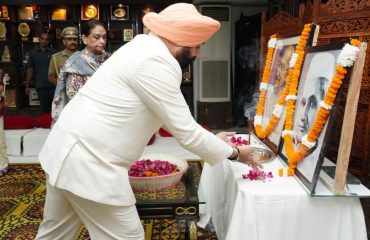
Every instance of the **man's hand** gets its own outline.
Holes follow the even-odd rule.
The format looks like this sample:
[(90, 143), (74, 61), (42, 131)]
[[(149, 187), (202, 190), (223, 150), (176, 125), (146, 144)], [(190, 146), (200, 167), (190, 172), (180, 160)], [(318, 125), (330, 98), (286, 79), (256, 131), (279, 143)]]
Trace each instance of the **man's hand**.
[(255, 158), (253, 156), (251, 153), (254, 151), (251, 147), (247, 146), (239, 146), (240, 153), (239, 156), (239, 162), (246, 164), (256, 170), (262, 170), (263, 168), (262, 164)]
[(225, 142), (230, 145), (233, 146), (233, 144), (230, 140), (230, 137), (234, 136), (237, 133), (235, 132), (221, 132), (215, 135)]

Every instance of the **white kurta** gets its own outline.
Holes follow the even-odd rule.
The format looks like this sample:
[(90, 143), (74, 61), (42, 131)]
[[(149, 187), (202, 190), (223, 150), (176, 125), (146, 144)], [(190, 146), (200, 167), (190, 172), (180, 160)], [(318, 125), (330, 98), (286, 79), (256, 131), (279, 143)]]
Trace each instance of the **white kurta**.
[(128, 168), (139, 158), (152, 134), (163, 125), (168, 129), (182, 146), (200, 157), (210, 164), (218, 163), (232, 154), (232, 148), (217, 137), (197, 124), (191, 114), (180, 89), (182, 73), (179, 64), (159, 37), (152, 33), (148, 35), (139, 35), (115, 52), (95, 73), (64, 109), (57, 122), (53, 128), (39, 155), (40, 163), (49, 177), (49, 181), (52, 186), (68, 190), (81, 197), (95, 201), (112, 205), (130, 205), (135, 203), (135, 198), (128, 179)]

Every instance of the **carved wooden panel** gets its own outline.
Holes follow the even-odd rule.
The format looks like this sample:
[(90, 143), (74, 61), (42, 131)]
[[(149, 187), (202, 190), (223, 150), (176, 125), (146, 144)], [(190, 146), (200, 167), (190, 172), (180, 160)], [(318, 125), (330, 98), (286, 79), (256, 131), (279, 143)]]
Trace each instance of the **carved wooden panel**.
[(370, 9), (370, 4), (369, 0), (350, 0), (352, 1), (346, 0), (338, 0), (330, 1), (330, 0), (325, 4), (321, 4), (320, 7), (320, 15), (325, 15), (330, 16), (334, 14), (344, 13), (356, 11), (366, 10)]
[(370, 27), (369, 23), (370, 21), (370, 17), (367, 18), (347, 20), (331, 22), (320, 23), (320, 34), (327, 34), (348, 33), (361, 32), (365, 32), (370, 31)]
[(304, 12), (300, 14), (302, 14), (303, 22), (312, 22), (313, 12), (314, 7), (312, 3), (309, 1), (307, 1), (304, 5)]
[[(299, 27), (299, 19), (290, 15), (289, 13), (282, 11), (281, 11), (268, 21), (265, 26), (265, 32), (267, 36), (277, 33), (280, 33), (288, 31), (294, 29), (298, 29)], [(294, 33), (291, 34), (294, 35)]]

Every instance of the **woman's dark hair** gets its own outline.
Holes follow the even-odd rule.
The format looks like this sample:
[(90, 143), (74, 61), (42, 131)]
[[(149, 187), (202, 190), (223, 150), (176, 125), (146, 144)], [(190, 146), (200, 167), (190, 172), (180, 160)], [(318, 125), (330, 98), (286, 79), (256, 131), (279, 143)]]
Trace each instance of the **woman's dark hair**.
[(106, 27), (104, 25), (104, 24), (97, 20), (95, 19), (93, 19), (86, 22), (83, 22), (81, 26), (81, 35), (89, 36), (89, 33), (90, 35), (92, 29), (93, 29), (97, 26), (99, 25), (105, 28), (106, 29)]

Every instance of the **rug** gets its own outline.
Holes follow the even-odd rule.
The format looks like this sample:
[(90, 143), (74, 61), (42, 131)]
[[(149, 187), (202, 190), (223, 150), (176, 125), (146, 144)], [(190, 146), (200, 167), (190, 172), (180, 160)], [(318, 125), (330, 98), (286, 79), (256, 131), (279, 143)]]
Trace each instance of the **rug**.
[[(0, 177), (0, 240), (31, 240), (35, 238), (39, 225), (42, 220), (46, 189), (45, 188), (45, 176), (39, 164), (15, 164), (10, 166), (10, 174)], [(185, 220), (171, 219), (147, 219), (142, 221), (146, 235), (146, 240), (170, 240), (185, 239), (185, 234), (186, 224)], [(197, 235), (199, 240), (217, 240), (216, 234), (211, 225), (204, 229), (198, 228), (198, 234)], [(77, 240), (83, 240), (90, 239), (87, 230), (82, 225)]]

